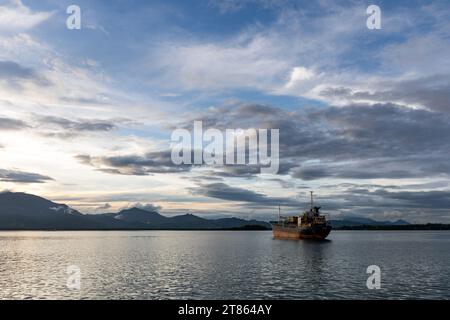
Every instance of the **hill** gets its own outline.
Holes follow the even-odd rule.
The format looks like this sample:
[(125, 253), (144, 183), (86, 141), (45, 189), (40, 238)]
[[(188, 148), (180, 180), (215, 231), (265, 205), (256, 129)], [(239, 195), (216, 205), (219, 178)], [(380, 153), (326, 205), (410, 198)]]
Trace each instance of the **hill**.
[(254, 220), (246, 220), (237, 218), (207, 219), (190, 214), (167, 217), (156, 212), (135, 208), (126, 209), (116, 213), (94, 214), (83, 214), (64, 204), (56, 203), (41, 197), (25, 193), (4, 192), (0, 194), (0, 230), (128, 230), (132, 229), (139, 230), (155, 230), (159, 229), (178, 230), (189, 230), (248, 229), (270, 229), (270, 223)]

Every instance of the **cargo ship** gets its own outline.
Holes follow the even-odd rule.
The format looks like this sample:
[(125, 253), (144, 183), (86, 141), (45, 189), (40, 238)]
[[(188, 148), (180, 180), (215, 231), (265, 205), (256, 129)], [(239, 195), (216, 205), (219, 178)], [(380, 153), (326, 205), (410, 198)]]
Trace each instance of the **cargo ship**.
[(323, 240), (328, 236), (332, 228), (328, 222), (325, 215), (321, 214), (319, 211), (321, 207), (314, 206), (313, 199), (313, 193), (311, 190), (311, 203), (309, 211), (304, 212), (302, 215), (298, 216), (280, 217), (280, 207), (278, 214), (278, 221), (271, 222), (272, 225), (273, 235), (275, 239), (291, 239), (295, 240), (302, 239), (306, 239)]

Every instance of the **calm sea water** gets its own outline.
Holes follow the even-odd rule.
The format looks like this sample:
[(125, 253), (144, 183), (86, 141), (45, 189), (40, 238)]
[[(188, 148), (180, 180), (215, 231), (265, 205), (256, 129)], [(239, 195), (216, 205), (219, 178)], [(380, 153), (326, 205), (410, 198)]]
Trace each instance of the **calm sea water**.
[[(403, 299), (407, 298), (450, 299), (450, 232), (441, 231), (333, 231), (326, 242), (274, 240), (270, 232), (196, 231), (129, 231), (90, 232), (0, 232), (0, 298), (5, 299), (235, 299), (315, 299), (388, 298)], [(370, 265), (378, 265), (381, 269), (381, 290), (369, 290), (366, 286), (366, 268)], [(67, 288), (67, 268), (70, 264), (78, 266), (81, 271), (81, 286), (80, 290)]]

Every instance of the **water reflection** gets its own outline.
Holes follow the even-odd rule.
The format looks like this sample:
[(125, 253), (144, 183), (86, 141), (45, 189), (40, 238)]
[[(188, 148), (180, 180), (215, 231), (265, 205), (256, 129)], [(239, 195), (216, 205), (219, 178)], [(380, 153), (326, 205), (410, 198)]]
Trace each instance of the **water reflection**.
[[(146, 231), (124, 232), (0, 232), (0, 298), (123, 299), (179, 299), (188, 298), (199, 299), (274, 298), (278, 299), (377, 298), (450, 298), (450, 272), (447, 265), (450, 257), (450, 232), (333, 232), (328, 241), (308, 241), (274, 240), (270, 232)], [(373, 291), (367, 289), (365, 285), (367, 277), (365, 270), (370, 264), (378, 264), (382, 270), (382, 289)], [(81, 290), (69, 290), (66, 286), (66, 269), (68, 265), (78, 265), (82, 272)]]

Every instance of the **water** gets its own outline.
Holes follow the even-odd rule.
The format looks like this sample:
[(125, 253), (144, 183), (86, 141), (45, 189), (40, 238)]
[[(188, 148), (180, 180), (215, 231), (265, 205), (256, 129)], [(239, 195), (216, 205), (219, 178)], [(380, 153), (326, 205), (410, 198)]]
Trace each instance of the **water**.
[[(217, 231), (86, 231), (82, 232), (0, 232), (0, 299), (253, 299), (368, 299), (379, 298), (402, 299), (409, 298), (450, 299), (450, 231), (333, 231), (326, 242), (273, 240), (271, 232)], [(366, 267), (376, 264), (381, 268), (381, 290), (369, 290), (366, 286)], [(81, 271), (81, 290), (67, 288), (67, 268), (70, 264), (78, 266)]]

